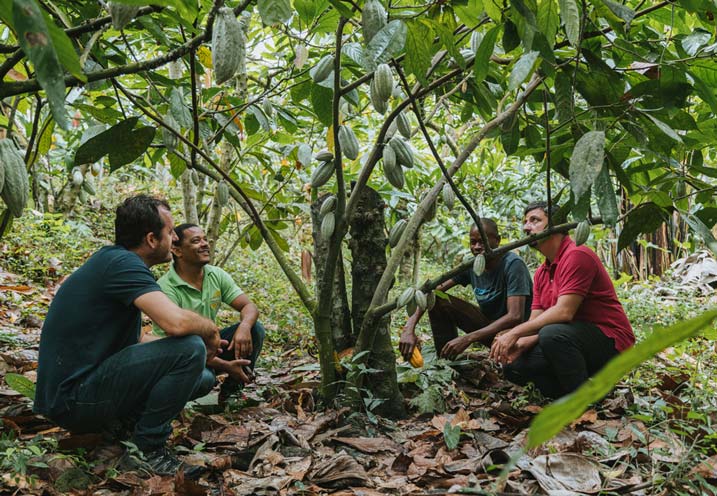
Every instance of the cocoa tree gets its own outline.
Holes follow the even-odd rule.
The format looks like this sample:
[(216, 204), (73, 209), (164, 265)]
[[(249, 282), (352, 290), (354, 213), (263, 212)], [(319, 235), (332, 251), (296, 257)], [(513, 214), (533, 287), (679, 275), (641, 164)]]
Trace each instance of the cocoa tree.
[[(712, 7), (708, 1), (668, 2), (545, 0), (422, 2), (271, 0), (250, 1), (124, 0), (107, 4), (46, 4), (31, 0), (14, 0), (0, 5), (3, 34), (0, 92), (3, 126), (15, 149), (22, 147), (35, 201), (41, 203), (41, 184), (61, 181), (67, 191), (77, 190), (100, 163), (104, 173), (119, 174), (137, 164), (168, 169), (184, 190), (187, 216), (205, 221), (218, 236), (240, 207), (250, 222), (236, 228), (236, 244), (255, 248), (265, 242), (313, 320), (320, 353), (323, 396), (331, 402), (342, 389), (334, 353), (353, 343), (358, 371), (365, 360), (382, 378), (362, 383), (363, 374), (349, 376), (352, 393), (371, 387), (390, 412), (400, 403), (388, 320), (397, 303), (390, 293), (399, 266), (436, 210), (437, 202), (455, 195), (466, 217), (476, 219), (492, 200), (468, 187), (482, 182), (486, 154), (518, 160), (536, 181), (530, 195), (564, 203), (562, 213), (578, 223), (596, 215), (617, 234), (620, 251), (676, 214), (711, 246), (717, 245), (709, 230), (717, 220), (713, 191), (717, 68)], [(310, 211), (314, 222), (317, 288), (308, 288), (288, 254), (286, 236)], [(397, 220), (390, 203), (398, 197), (408, 206), (402, 233), (386, 256), (387, 232)], [(457, 271), (472, 266), (472, 261), (419, 287), (424, 294)], [(229, 189), (230, 205), (220, 204), (220, 184)], [(3, 230), (10, 224), (11, 208), (3, 214)], [(329, 194), (335, 206), (320, 211)], [(349, 258), (344, 241), (351, 234)], [(348, 296), (349, 273), (354, 292)], [(345, 272), (348, 257), (355, 265)]]

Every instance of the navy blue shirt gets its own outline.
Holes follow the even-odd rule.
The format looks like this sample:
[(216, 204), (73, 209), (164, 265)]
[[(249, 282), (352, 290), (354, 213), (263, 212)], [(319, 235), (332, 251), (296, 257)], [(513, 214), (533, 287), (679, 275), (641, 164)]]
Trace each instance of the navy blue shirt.
[(512, 252), (507, 252), (501, 259), (497, 267), (478, 276), (470, 269), (454, 278), (455, 283), (465, 286), (471, 284), (476, 300), (485, 316), (493, 322), (507, 313), (507, 297), (512, 296), (525, 296), (526, 300), (523, 320), (527, 321), (530, 315), (532, 298), (532, 279), (525, 263), (519, 256)]
[(135, 299), (146, 293), (161, 290), (145, 263), (137, 254), (119, 246), (106, 246), (95, 253), (61, 285), (50, 307), (41, 334), (34, 411), (50, 416), (59, 415), (67, 410), (67, 403), (74, 401), (74, 386), (85, 376), (110, 356), (128, 346), (138, 343), (141, 330), (141, 313), (133, 303)]

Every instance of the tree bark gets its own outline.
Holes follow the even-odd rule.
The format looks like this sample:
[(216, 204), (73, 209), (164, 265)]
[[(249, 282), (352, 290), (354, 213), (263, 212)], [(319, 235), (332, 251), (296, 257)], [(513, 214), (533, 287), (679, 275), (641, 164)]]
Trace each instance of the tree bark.
[[(342, 351), (353, 346), (355, 342), (355, 337), (352, 331), (351, 316), (346, 289), (345, 273), (341, 254), (340, 252), (334, 277), (333, 306), (331, 314), (331, 333), (334, 343), (334, 349), (338, 352)], [(320, 233), (321, 219), (319, 211), (323, 203), (330, 195), (324, 195), (311, 205), (312, 233), (314, 241), (314, 265), (316, 269), (316, 275), (315, 280), (317, 285), (316, 294), (321, 294), (320, 284), (323, 278), (328, 250), (328, 240), (324, 239)]]
[[(351, 239), (349, 243), (353, 258), (352, 269), (352, 304), (354, 329), (360, 329), (365, 315), (371, 303), (372, 298), (387, 264), (384, 213), (385, 204), (378, 193), (367, 186), (362, 193), (350, 223)], [(386, 417), (400, 418), (406, 415), (403, 399), (398, 387), (395, 365), (396, 357), (391, 344), (390, 329), (390, 315), (377, 320), (377, 332), (368, 364), (370, 368), (381, 371), (373, 374), (364, 382), (375, 397), (385, 400), (374, 411), (378, 414)]]
[(197, 209), (197, 189), (191, 178), (191, 170), (187, 168), (181, 176), (181, 181), (183, 196), (183, 202), (185, 222), (196, 224), (199, 224)]
[[(210, 247), (210, 257), (211, 263), (214, 263), (217, 242), (220, 236), (220, 229), (223, 207), (219, 201), (219, 195), (218, 191), (220, 182), (215, 182), (214, 187), (214, 193), (206, 231)], [(220, 166), (225, 172), (229, 171), (231, 165), (234, 152), (233, 146), (226, 140), (220, 143)]]

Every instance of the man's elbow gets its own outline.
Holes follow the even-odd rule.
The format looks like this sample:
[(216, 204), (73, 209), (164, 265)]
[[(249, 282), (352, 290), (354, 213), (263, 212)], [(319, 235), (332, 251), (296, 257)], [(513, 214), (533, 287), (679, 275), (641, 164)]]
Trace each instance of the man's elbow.
[(167, 322), (163, 328), (167, 335), (172, 336), (183, 336), (191, 333), (195, 324), (194, 320), (191, 316), (189, 312), (182, 311), (175, 314), (171, 320)]
[(525, 320), (523, 317), (522, 313), (518, 312), (508, 312), (506, 315), (506, 321), (505, 319), (506, 328), (514, 327), (524, 322)]

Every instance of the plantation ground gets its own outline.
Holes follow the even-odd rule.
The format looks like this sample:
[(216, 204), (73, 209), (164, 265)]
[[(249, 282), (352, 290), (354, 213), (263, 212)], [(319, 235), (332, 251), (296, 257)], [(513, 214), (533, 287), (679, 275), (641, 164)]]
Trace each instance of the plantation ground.
[[(463, 372), (458, 377), (446, 361), (436, 360), (429, 344), (424, 347), (426, 366), (419, 371), (401, 364), (400, 376), (411, 413), (408, 419), (392, 421), (375, 417), (369, 410), (324, 409), (315, 395), (318, 371), (309, 320), (269, 258), (261, 251), (236, 253), (228, 268), (259, 306), (270, 334), (255, 383), (223, 411), (217, 410), (213, 396), (189, 407), (177, 422), (172, 444), (188, 461), (207, 465), (207, 473), (198, 483), (117, 471), (114, 465), (123, 448), (94, 435), (74, 436), (31, 413), (30, 401), (4, 383), (0, 387), (0, 490), (20, 494), (346, 494), (443, 494), (451, 492), (474, 494), (717, 494), (717, 434), (713, 426), (717, 416), (713, 331), (666, 351), (628, 376), (613, 393), (545, 446), (520, 455), (530, 421), (545, 403), (536, 393), (501, 381), (498, 370), (485, 359), (485, 350), (474, 348), (469, 359), (452, 364)], [(60, 218), (27, 215), (0, 246), (0, 375), (20, 374), (34, 381), (40, 326), (58, 283), (108, 236), (106, 228), (88, 230), (93, 218), (69, 224)], [(676, 323), (716, 303), (714, 295), (676, 290), (679, 284), (668, 279), (619, 285), (619, 292), (639, 337), (652, 326)], [(393, 330), (403, 325), (404, 314), (394, 314)], [(440, 271), (428, 259), (423, 272)], [(502, 474), (499, 468), (513, 456), (512, 463)]]

